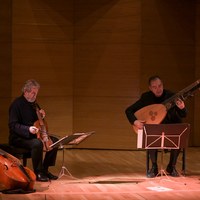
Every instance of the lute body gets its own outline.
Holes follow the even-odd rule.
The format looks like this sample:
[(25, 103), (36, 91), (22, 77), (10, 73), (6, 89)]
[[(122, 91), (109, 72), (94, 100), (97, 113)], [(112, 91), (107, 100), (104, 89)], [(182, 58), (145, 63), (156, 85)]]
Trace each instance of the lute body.
[[(153, 105), (146, 106), (136, 112), (135, 113), (136, 118), (140, 120), (145, 121), (146, 124), (160, 124), (163, 120), (165, 117), (167, 113), (167, 111), (166, 107), (162, 104), (151, 104)], [(136, 126), (134, 126), (134, 131), (137, 133), (138, 130)]]

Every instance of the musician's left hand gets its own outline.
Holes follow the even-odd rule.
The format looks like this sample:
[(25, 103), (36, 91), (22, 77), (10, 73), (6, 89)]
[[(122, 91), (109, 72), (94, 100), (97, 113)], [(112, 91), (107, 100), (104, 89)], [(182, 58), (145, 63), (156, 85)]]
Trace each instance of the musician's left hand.
[(176, 106), (180, 109), (184, 109), (185, 108), (185, 104), (184, 101), (180, 100), (182, 99), (177, 99), (176, 102)]
[(43, 109), (39, 109), (41, 110), (39, 111), (43, 119), (44, 119), (46, 114), (44, 110)]

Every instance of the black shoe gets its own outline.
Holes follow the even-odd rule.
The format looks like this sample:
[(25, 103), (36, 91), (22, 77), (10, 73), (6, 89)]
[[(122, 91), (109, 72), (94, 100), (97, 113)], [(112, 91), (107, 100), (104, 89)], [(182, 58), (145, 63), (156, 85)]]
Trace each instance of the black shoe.
[(153, 178), (157, 176), (158, 174), (158, 168), (156, 164), (154, 164), (149, 172), (147, 174), (148, 179), (149, 178)]
[(52, 174), (49, 172), (47, 172), (46, 175), (50, 180), (57, 180), (58, 178), (59, 177)]
[(175, 177), (179, 177), (179, 174), (176, 169), (175, 166), (168, 165), (166, 170), (171, 176)]
[(36, 180), (39, 181), (44, 182), (48, 182), (49, 180), (49, 179), (45, 174), (41, 173), (37, 173), (36, 176)]

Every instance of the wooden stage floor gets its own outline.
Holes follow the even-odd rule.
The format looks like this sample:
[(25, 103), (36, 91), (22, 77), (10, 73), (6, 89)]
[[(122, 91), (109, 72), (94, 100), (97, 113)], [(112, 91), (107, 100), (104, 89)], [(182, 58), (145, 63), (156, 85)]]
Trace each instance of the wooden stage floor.
[[(4, 194), (0, 193), (0, 200), (68, 200), (66, 199), (75, 200), (129, 200), (127, 199), (140, 200), (196, 200), (200, 200), (200, 148), (188, 148), (186, 152), (186, 175), (174, 178), (170, 176), (161, 176), (154, 178), (147, 178), (145, 173), (146, 167), (146, 155), (145, 151), (130, 151), (126, 150), (122, 151), (118, 150), (101, 150), (65, 149), (64, 152), (64, 166), (70, 172), (72, 176), (65, 170), (61, 177), (58, 180), (49, 182), (35, 182), (35, 186), (36, 192), (28, 194)], [(62, 150), (58, 151), (57, 166), (51, 168), (51, 172), (58, 175), (60, 174), (62, 167)], [(166, 167), (169, 156), (167, 152), (164, 156), (163, 166)], [(181, 167), (181, 154), (177, 164), (177, 170), (180, 171)], [(28, 165), (31, 169), (30, 159)]]

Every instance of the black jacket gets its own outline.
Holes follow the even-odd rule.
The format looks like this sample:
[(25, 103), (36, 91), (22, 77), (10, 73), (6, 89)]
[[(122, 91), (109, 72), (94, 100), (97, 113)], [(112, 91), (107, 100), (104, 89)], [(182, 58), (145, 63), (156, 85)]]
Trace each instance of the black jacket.
[(29, 127), (33, 125), (38, 119), (36, 111), (33, 103), (28, 102), (23, 95), (14, 100), (10, 106), (9, 111), (9, 122), (8, 127), (9, 125), (9, 131), (10, 135), (9, 136), (9, 141), (11, 145), (18, 137), (26, 138), (27, 139), (31, 139), (36, 137), (36, 135), (29, 132)]

